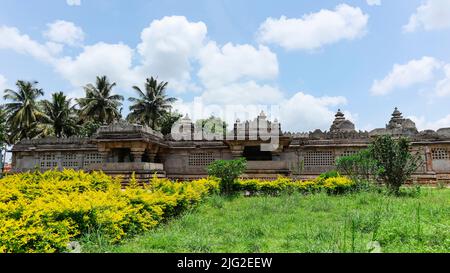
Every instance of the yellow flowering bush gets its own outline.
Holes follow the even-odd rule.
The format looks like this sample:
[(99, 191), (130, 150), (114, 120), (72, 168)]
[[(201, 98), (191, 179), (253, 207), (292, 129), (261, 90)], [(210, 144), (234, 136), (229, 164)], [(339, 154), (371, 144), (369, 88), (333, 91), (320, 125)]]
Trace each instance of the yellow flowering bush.
[(121, 188), (119, 178), (115, 179), (100, 172), (86, 173), (82, 171), (66, 170), (61, 172), (54, 171), (17, 174), (8, 176), (0, 180), (0, 252), (64, 252), (67, 244), (84, 234), (92, 232), (100, 232), (109, 238), (113, 242), (117, 242), (125, 236), (148, 230), (154, 227), (164, 219), (174, 215), (199, 202), (207, 195), (219, 190), (219, 183), (213, 179), (203, 179), (187, 183), (177, 182), (172, 182), (166, 179), (153, 178), (148, 186), (140, 187), (136, 183), (125, 189)]
[(271, 181), (267, 180), (251, 179), (245, 180), (241, 179), (237, 181), (237, 188), (240, 190), (245, 190), (253, 193), (276, 194), (283, 192), (291, 193), (297, 191), (310, 193), (324, 190), (330, 193), (342, 193), (352, 189), (355, 185), (353, 181), (347, 177), (340, 176), (325, 178), (319, 177), (313, 180), (307, 180), (303, 181), (299, 180), (295, 180), (285, 177), (280, 176), (275, 180)]

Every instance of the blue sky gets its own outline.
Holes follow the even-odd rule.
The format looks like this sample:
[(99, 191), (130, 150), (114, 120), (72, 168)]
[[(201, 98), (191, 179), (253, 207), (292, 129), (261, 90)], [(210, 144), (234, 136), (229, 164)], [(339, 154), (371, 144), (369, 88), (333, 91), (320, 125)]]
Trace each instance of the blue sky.
[(132, 84), (142, 85), (146, 76), (154, 75), (169, 82), (169, 94), (180, 99), (175, 107), (184, 113), (192, 110), (194, 100), (202, 98), (202, 104), (224, 107), (228, 105), (280, 105), (279, 113), (273, 115), (280, 118), (285, 130), (294, 131), (308, 131), (317, 128), (327, 130), (335, 112), (340, 107), (356, 124), (358, 129), (368, 130), (384, 126), (396, 105), (407, 116), (415, 120), (420, 130), (450, 127), (450, 0), (443, 0), (265, 1), (257, 0), (237, 1), (156, 1), (86, 0), (70, 5), (64, 0), (19, 1), (0, 0), (0, 88), (13, 88), (17, 79), (37, 80), (48, 96), (53, 92), (61, 90), (72, 96), (82, 96), (82, 85), (94, 81), (97, 74), (106, 74), (119, 85), (116, 91), (127, 97), (133, 94)]

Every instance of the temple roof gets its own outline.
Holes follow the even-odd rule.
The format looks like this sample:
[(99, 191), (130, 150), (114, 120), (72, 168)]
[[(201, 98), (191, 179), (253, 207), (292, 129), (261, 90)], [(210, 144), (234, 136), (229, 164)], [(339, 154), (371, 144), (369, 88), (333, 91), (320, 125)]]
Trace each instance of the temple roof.
[(347, 120), (346, 120), (345, 116), (341, 111), (341, 109), (338, 109), (338, 111), (335, 116), (335, 119), (333, 123), (330, 128), (330, 132), (354, 132), (355, 130), (355, 126), (351, 121)]

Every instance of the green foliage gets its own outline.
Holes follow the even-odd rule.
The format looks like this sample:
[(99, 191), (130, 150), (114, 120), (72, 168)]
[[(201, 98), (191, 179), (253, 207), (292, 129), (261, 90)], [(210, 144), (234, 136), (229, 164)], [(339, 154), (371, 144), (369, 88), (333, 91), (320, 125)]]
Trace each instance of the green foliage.
[(79, 132), (78, 130), (77, 136), (84, 137), (89, 137), (93, 136), (102, 125), (98, 122), (90, 120), (85, 122), (80, 126)]
[(159, 121), (159, 126), (161, 129), (161, 133), (164, 135), (170, 134), (173, 126), (182, 116), (180, 113), (176, 112), (170, 112), (165, 112), (161, 117)]
[(206, 119), (200, 119), (196, 121), (196, 128), (201, 129), (206, 139), (213, 139), (213, 136), (216, 136), (218, 138), (222, 138), (227, 127), (227, 124), (221, 119), (217, 117), (213, 116), (210, 117)]
[(95, 172), (91, 174), (69, 170), (65, 170), (61, 172), (54, 171), (17, 174), (7, 176), (0, 180), (0, 252), (64, 252), (69, 242), (80, 239), (84, 235), (97, 233), (109, 243), (116, 243), (126, 237), (152, 229), (162, 221), (178, 214), (200, 202), (206, 196), (217, 192), (220, 184), (214, 179), (203, 179), (187, 183), (173, 182), (166, 179), (152, 178), (150, 188), (143, 188), (136, 185), (126, 189), (121, 189), (120, 180), (112, 178), (100, 172)]
[(67, 99), (63, 92), (59, 92), (52, 94), (52, 101), (45, 100), (41, 101), (41, 107), (43, 111), (43, 115), (39, 122), (38, 126), (43, 136), (55, 136), (59, 138), (64, 137), (69, 137), (75, 135), (77, 131), (78, 127), (76, 123), (77, 119), (74, 108), (71, 104), (71, 99)]
[(264, 180), (254, 179), (238, 180), (236, 183), (236, 189), (243, 191), (247, 191), (253, 194), (259, 193), (273, 195), (279, 195), (285, 193), (291, 194), (295, 192), (308, 193), (315, 193), (323, 191), (333, 194), (340, 194), (352, 191), (355, 185), (353, 181), (346, 177), (341, 176), (336, 172), (329, 172), (313, 180), (298, 181), (292, 180), (289, 178), (280, 176), (275, 180)]
[(137, 122), (143, 125), (146, 125), (156, 130), (159, 126), (162, 118), (171, 108), (171, 104), (177, 100), (171, 97), (167, 97), (166, 90), (169, 82), (158, 82), (157, 78), (146, 78), (145, 88), (143, 92), (138, 86), (133, 86), (133, 89), (138, 93), (138, 98), (130, 97), (129, 100), (132, 104), (129, 108), (130, 112), (126, 119), (132, 122)]
[(361, 190), (368, 190), (373, 187), (373, 179), (377, 179), (380, 169), (376, 160), (372, 156), (369, 149), (364, 149), (353, 155), (341, 157), (338, 158), (336, 162), (337, 170), (341, 173), (351, 178), (356, 183), (356, 187)]
[(245, 158), (241, 158), (234, 160), (218, 160), (212, 163), (208, 168), (208, 175), (219, 178), (220, 182), (221, 192), (225, 194), (229, 194), (233, 192), (236, 180), (246, 169), (246, 162)]
[(25, 139), (29, 139), (35, 137), (37, 134), (36, 128), (39, 119), (43, 114), (38, 104), (38, 98), (44, 94), (42, 89), (37, 88), (38, 82), (29, 82), (20, 80), (16, 82), (17, 91), (6, 89), (4, 92), (4, 98), (6, 101), (5, 108), (8, 126), (10, 129), (9, 136), (11, 144), (12, 143)]
[(378, 176), (384, 181), (391, 192), (398, 195), (400, 188), (406, 181), (410, 179), (412, 174), (417, 170), (419, 166), (423, 163), (419, 154), (413, 155), (410, 151), (410, 142), (405, 138), (401, 138), (397, 140), (388, 135), (385, 135), (377, 138), (369, 148), (371, 156), (375, 161), (379, 171)]
[(2, 145), (6, 142), (7, 138), (7, 127), (6, 120), (7, 122), (6, 112), (3, 105), (0, 105), (0, 148), (4, 146)]
[(325, 180), (329, 178), (340, 177), (340, 175), (337, 170), (333, 170), (326, 172), (319, 175), (318, 178), (320, 180)]
[(211, 196), (193, 211), (187, 213), (165, 225), (117, 245), (102, 245), (100, 249), (94, 240), (88, 247), (85, 243), (83, 251), (115, 253), (189, 253), (193, 252), (232, 253), (338, 253), (358, 252), (365, 253), (376, 251), (386, 253), (447, 253), (450, 248), (449, 228), (450, 224), (449, 211), (450, 188), (441, 190), (425, 188), (419, 197), (399, 197), (371, 192), (361, 192), (342, 195), (312, 194), (306, 195), (299, 193), (275, 196), (263, 195), (250, 198), (245, 197)]
[(85, 97), (76, 100), (80, 107), (80, 119), (84, 121), (94, 121), (103, 124), (109, 124), (121, 118), (120, 107), (124, 98), (120, 95), (113, 95), (112, 90), (116, 85), (116, 83), (110, 83), (109, 79), (105, 76), (97, 77), (95, 85), (89, 84), (84, 87), (85, 91)]

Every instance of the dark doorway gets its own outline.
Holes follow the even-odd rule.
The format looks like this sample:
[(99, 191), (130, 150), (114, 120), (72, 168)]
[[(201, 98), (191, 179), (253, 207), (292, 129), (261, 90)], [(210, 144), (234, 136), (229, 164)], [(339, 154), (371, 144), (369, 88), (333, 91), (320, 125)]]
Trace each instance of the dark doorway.
[(133, 162), (133, 159), (131, 154), (131, 150), (127, 148), (121, 148), (119, 149), (113, 149), (112, 154), (113, 152), (113, 157), (115, 162), (121, 163), (128, 162)]
[(272, 161), (272, 153), (269, 151), (261, 151), (259, 144), (258, 146), (246, 146), (244, 149), (244, 151), (243, 156), (249, 161)]

